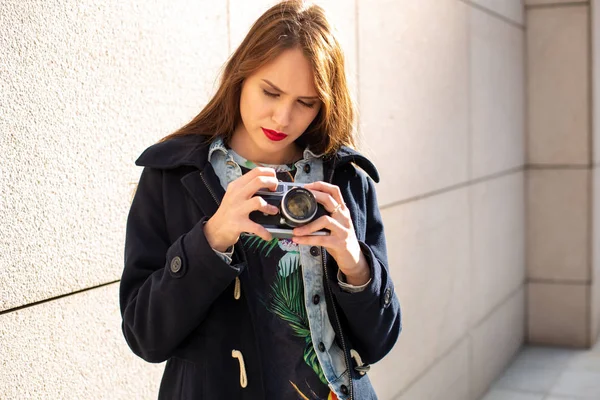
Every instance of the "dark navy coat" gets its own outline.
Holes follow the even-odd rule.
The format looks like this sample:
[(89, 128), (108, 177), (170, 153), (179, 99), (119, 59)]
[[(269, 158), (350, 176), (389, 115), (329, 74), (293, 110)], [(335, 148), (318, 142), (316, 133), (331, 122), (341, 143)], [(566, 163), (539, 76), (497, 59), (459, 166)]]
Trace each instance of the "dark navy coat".
[[(251, 320), (243, 290), (238, 301), (234, 297), (235, 278), (244, 273), (246, 260), (240, 241), (236, 244), (232, 264), (228, 265), (212, 250), (203, 233), (203, 222), (213, 215), (224, 192), (208, 160), (208, 137), (191, 135), (156, 144), (145, 150), (135, 163), (143, 169), (127, 220), (124, 268), (120, 285), (120, 307), (123, 321), (122, 328), (126, 341), (133, 352), (146, 361), (156, 363), (167, 361), (159, 392), (159, 399), (264, 399), (263, 379), (256, 339), (263, 332)], [(349, 349), (356, 349), (365, 364), (376, 363), (391, 350), (401, 332), (401, 312), (387, 264), (386, 242), (373, 181), (378, 182), (378, 172), (370, 161), (352, 149), (344, 147), (324, 162), (326, 180), (338, 186), (349, 209), (356, 233), (371, 270), (372, 281), (364, 291), (356, 293), (344, 292), (337, 283), (337, 266), (333, 257), (327, 257), (325, 269), (328, 312), (338, 339), (343, 337), (344, 348), (352, 373), (351, 398), (362, 400), (376, 398), (367, 375), (360, 375)], [(232, 349), (241, 349), (247, 367), (247, 387), (241, 388), (238, 359), (232, 358)]]

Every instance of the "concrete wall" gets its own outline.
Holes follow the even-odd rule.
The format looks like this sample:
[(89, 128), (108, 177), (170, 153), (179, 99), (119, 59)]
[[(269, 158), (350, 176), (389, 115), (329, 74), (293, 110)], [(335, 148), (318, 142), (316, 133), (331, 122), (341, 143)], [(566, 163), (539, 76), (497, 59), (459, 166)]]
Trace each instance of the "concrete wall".
[[(195, 115), (212, 92), (218, 70), (254, 20), (274, 1), (157, 0), (150, 3), (37, 0), (25, 2), (2, 2), (0, 29), (0, 183), (2, 194), (0, 201), (0, 398), (155, 398), (163, 366), (147, 364), (130, 353), (121, 335), (117, 293), (122, 264), (124, 226), (132, 187), (141, 172), (132, 163), (142, 150)], [(525, 125), (524, 10), (520, 0), (409, 0), (403, 1), (331, 0), (318, 2), (329, 8), (347, 56), (350, 81), (359, 103), (362, 151), (373, 159), (383, 175), (378, 191), (388, 239), (391, 268), (404, 313), (404, 331), (394, 351), (369, 373), (381, 399), (474, 399), (481, 395), (517, 351), (524, 337), (525, 309), (524, 129)]]
[(593, 164), (592, 106), (596, 101), (592, 97), (592, 28), (591, 5), (589, 1), (537, 1), (526, 1), (527, 33), (526, 37), (527, 55), (527, 175), (527, 215), (528, 339), (530, 343), (583, 347), (588, 347), (595, 343), (598, 333), (598, 317), (600, 305), (593, 265), (597, 263), (597, 255), (593, 254), (593, 243), (598, 242), (593, 225), (593, 215), (598, 212), (598, 196), (594, 196), (593, 180), (595, 172)]
[[(376, 367), (371, 375), (383, 399), (474, 399), (481, 395), (519, 348), (524, 336), (524, 83), (524, 12), (520, 1), (469, 1), (389, 2), (383, 7), (368, 7), (365, 1), (359, 3), (359, 40), (359, 44), (362, 130), (379, 166), (383, 169), (380, 193), (387, 234), (392, 242), (390, 258), (397, 290), (404, 308), (404, 333), (394, 351)], [(390, 64), (379, 65), (383, 53)]]

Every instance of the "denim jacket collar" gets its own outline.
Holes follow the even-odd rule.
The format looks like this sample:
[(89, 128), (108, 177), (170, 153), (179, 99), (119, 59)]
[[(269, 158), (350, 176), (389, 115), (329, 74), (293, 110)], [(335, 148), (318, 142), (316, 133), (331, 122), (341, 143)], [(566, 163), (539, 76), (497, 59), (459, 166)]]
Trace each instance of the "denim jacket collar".
[[(174, 138), (163, 142), (160, 142), (146, 149), (135, 162), (137, 166), (144, 166), (161, 169), (173, 169), (182, 166), (192, 166), (201, 170), (204, 169), (209, 160), (209, 148), (212, 141), (212, 137), (207, 135), (193, 134)], [(326, 169), (332, 171), (348, 163), (353, 162), (367, 173), (375, 182), (379, 182), (379, 174), (373, 163), (367, 158), (354, 149), (343, 145), (333, 156), (324, 156), (323, 161), (326, 165)], [(305, 148), (304, 157), (310, 156), (315, 157), (321, 156)]]
[[(221, 137), (216, 137), (209, 146), (208, 159), (210, 163), (212, 155), (215, 151), (219, 151), (226, 155), (228, 150), (223, 141)], [(307, 160), (321, 157), (325, 154), (315, 154), (307, 146), (303, 152), (303, 159)]]

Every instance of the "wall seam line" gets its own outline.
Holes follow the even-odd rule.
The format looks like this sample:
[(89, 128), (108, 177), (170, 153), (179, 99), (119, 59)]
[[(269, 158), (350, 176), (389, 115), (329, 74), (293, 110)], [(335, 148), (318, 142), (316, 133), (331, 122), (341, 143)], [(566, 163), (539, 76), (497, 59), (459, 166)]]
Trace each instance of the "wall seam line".
[(23, 305), (15, 307), (0, 311), (0, 316), (6, 314), (28, 308), (33, 307), (45, 303), (50, 302), (64, 298), (72, 295), (76, 295), (85, 292), (100, 288), (114, 284), (120, 282), (120, 280), (117, 280), (78, 290), (73, 292), (60, 295), (37, 301)]
[(518, 166), (510, 169), (471, 180), (463, 182), (414, 196), (401, 200), (391, 202), (380, 206), (381, 211), (382, 210), (424, 199), (456, 190), (468, 187), (472, 185), (477, 184), (518, 173), (524, 170), (523, 166)]
[(480, 11), (498, 19), (518, 29), (523, 30), (525, 29), (524, 22), (523, 25), (495, 11), (488, 8), (472, 2), (471, 0), (458, 0)]
[(429, 365), (428, 365), (407, 384), (405, 388), (401, 389), (399, 392), (395, 393), (393, 398), (396, 398), (405, 394), (428, 373), (434, 368), (445, 358), (450, 354), (464, 342), (468, 339), (468, 333), (464, 333), (466, 335), (462, 336), (449, 346), (448, 349), (438, 356), (433, 359)]
[(542, 4), (525, 5), (526, 10), (543, 9), (561, 8), (574, 7), (588, 6), (590, 5), (589, 1), (580, 1), (582, 2), (564, 3)]

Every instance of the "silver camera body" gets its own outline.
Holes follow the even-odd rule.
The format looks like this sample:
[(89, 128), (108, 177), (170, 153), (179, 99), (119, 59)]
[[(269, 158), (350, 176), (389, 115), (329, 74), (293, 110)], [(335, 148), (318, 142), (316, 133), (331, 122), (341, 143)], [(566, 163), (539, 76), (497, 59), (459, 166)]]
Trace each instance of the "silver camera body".
[[(268, 203), (279, 208), (279, 213), (275, 215), (266, 214), (260, 211), (251, 212), (249, 216), (251, 220), (264, 226), (274, 237), (281, 238), (291, 238), (293, 228), (305, 225), (315, 220), (324, 215), (329, 215), (322, 205), (317, 202), (315, 197), (309, 190), (304, 188), (304, 184), (291, 182), (279, 182), (275, 191), (263, 188), (256, 192), (253, 196), (260, 196)], [(331, 234), (329, 230), (323, 229), (310, 234), (322, 236)]]

